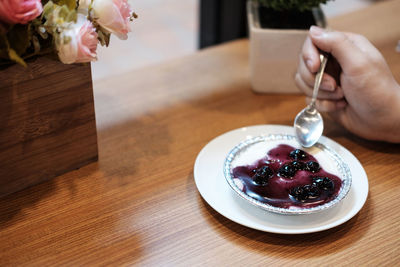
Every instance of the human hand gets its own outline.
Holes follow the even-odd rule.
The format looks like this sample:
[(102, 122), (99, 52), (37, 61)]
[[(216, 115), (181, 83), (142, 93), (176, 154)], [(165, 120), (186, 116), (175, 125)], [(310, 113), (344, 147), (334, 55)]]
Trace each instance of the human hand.
[(367, 139), (394, 142), (400, 142), (400, 86), (394, 78), (381, 53), (364, 37), (358, 34), (324, 30), (316, 26), (312, 26), (303, 47), (295, 80), (297, 85), (307, 96), (309, 102), (314, 84), (315, 76), (320, 64), (318, 49), (329, 53), (334, 57), (329, 59), (328, 65), (333, 66), (333, 72), (329, 72), (329, 67), (323, 77), (316, 105), (317, 109), (322, 112), (326, 112), (334, 119), (340, 123), (347, 129), (353, 133)]

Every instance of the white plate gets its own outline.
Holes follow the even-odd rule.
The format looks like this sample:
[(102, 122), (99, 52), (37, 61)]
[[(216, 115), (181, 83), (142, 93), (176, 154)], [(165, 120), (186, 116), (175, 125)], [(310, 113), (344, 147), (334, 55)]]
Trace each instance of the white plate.
[(316, 232), (332, 228), (341, 224), (347, 221), (357, 214), (364, 204), (367, 198), (368, 192), (368, 181), (366, 173), (360, 163), (355, 156), (342, 146), (330, 139), (322, 136), (319, 142), (328, 146), (334, 150), (349, 165), (353, 179), (350, 191), (344, 200), (331, 209), (312, 214), (300, 215), (287, 215), (272, 213), (261, 209), (248, 203), (233, 191), (225, 180), (223, 169), (225, 157), (237, 144), (246, 139), (261, 135), (270, 134), (287, 134), (294, 135), (293, 127), (277, 125), (260, 125), (237, 129), (224, 134), (216, 138), (207, 144), (199, 154), (196, 160), (194, 168), (194, 176), (196, 185), (201, 195), (209, 205), (222, 215), (231, 220), (242, 225), (258, 230), (275, 233), (290, 234), (298, 234)]

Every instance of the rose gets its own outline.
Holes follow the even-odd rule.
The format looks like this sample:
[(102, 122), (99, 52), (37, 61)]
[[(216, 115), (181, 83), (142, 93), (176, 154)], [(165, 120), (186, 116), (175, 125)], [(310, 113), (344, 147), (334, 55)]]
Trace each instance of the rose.
[(42, 13), (43, 9), (42, 5), (40, 0), (0, 0), (0, 21), (2, 21), (11, 24), (26, 24), (37, 17)]
[(61, 33), (60, 40), (57, 46), (58, 51), (58, 55), (61, 61), (66, 64), (86, 62), (97, 60), (97, 56), (96, 51), (98, 42), (97, 35), (96, 31), (91, 22), (86, 20), (81, 24), (78, 19), (78, 23), (72, 24), (72, 28)]
[(88, 62), (97, 60), (97, 56), (96, 51), (98, 42), (97, 35), (96, 31), (91, 22), (84, 18), (82, 19), (78, 19), (77, 23), (71, 25), (71, 29), (64, 30), (61, 34), (57, 45), (58, 55), (61, 61), (66, 64)]
[(94, 0), (92, 4), (92, 9), (97, 23), (104, 29), (110, 33), (115, 34), (118, 38), (123, 40), (127, 39), (127, 33), (131, 31), (129, 24), (131, 17), (132, 11), (127, 1), (128, 0)]
[(129, 24), (132, 15), (132, 11), (127, 1), (128, 0), (94, 0), (92, 3), (93, 16), (97, 23), (105, 30), (110, 33), (115, 34), (118, 38), (123, 40), (127, 39), (127, 33), (131, 31)]

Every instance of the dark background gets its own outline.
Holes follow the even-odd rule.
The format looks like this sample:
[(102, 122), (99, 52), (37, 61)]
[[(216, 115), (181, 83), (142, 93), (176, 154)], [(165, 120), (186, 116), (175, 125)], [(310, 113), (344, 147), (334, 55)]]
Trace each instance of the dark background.
[(200, 49), (247, 36), (246, 0), (200, 0), (200, 14), (199, 18), (200, 20), (199, 47)]

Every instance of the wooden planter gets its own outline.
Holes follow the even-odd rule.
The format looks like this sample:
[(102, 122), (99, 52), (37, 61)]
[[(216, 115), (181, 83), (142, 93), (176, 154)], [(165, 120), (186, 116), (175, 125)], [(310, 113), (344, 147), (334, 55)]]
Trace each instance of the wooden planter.
[[(261, 27), (258, 15), (258, 4), (253, 1), (248, 0), (247, 5), (247, 15), (249, 28), (250, 42), (250, 54), (249, 58), (250, 64), (250, 78), (253, 91), (260, 93), (300, 93), (295, 84), (294, 78), (299, 60), (299, 56), (304, 42), (308, 34), (308, 30), (289, 29), (273, 29)], [(317, 12), (315, 12), (314, 17), (320, 27), (325, 25), (324, 17), (316, 16)]]
[(6, 195), (72, 170), (97, 160), (97, 141), (93, 94), (90, 65), (65, 65), (55, 60), (45, 57), (39, 57), (26, 68), (16, 65), (0, 70), (0, 196)]

